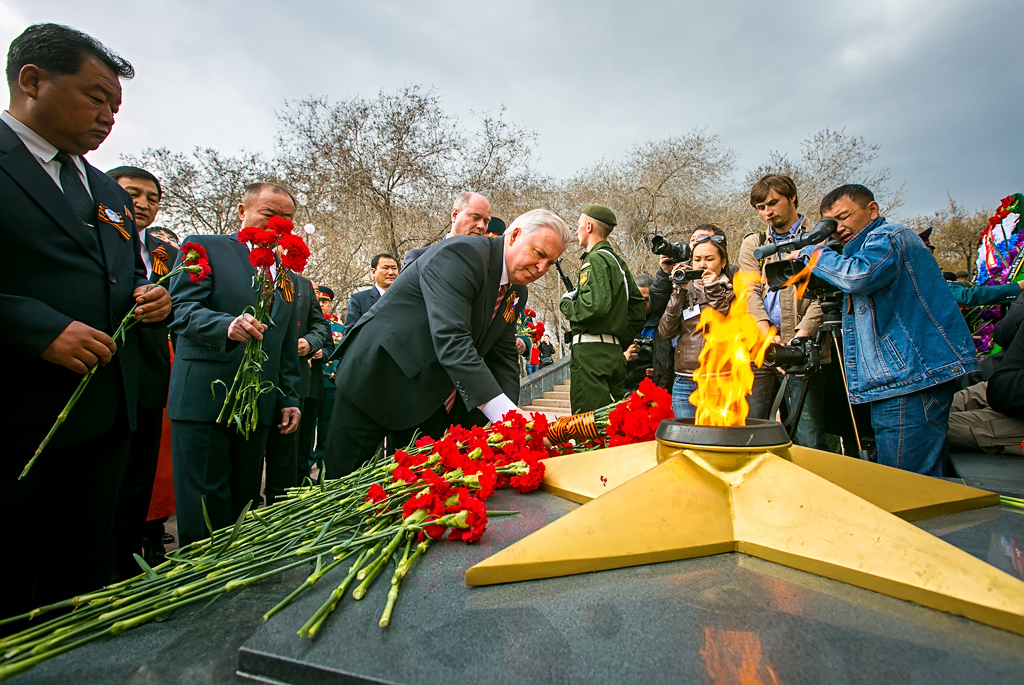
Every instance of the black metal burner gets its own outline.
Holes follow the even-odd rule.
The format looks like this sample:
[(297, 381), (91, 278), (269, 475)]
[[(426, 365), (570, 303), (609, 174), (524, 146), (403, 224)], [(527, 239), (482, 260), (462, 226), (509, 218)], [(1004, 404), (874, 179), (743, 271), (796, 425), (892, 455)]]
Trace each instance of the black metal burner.
[(656, 438), (669, 443), (699, 446), (747, 448), (752, 447), (772, 447), (787, 444), (791, 442), (788, 434), (782, 424), (776, 421), (752, 419), (747, 418), (745, 426), (696, 426), (693, 419), (668, 419), (661, 422), (656, 433)]

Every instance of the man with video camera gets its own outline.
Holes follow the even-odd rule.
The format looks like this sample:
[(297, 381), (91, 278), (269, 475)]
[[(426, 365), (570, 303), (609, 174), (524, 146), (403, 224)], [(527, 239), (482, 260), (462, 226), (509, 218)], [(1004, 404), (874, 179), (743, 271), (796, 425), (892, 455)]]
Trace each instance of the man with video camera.
[(812, 273), (846, 293), (843, 309), (843, 355), (850, 400), (854, 404), (869, 403), (879, 463), (927, 475), (941, 476), (948, 453), (946, 431), (954, 390), (952, 380), (978, 367), (969, 331), (931, 253), (912, 229), (885, 221), (870, 189), (853, 183), (835, 189), (825, 196), (820, 205), (820, 214), (837, 222), (835, 237), (844, 245), (842, 253), (809, 245), (800, 250), (800, 258), (806, 262), (818, 251)]
[[(740, 270), (759, 272), (763, 277), (753, 287), (747, 301), (749, 311), (765, 332), (770, 326), (778, 330), (774, 343), (783, 344), (814, 338), (823, 319), (823, 313), (819, 302), (797, 297), (795, 285), (776, 290), (770, 289), (765, 272), (765, 265), (794, 256), (789, 253), (772, 255), (760, 260), (754, 254), (755, 249), (765, 244), (782, 244), (812, 229), (797, 210), (798, 198), (796, 185), (788, 175), (770, 174), (759, 179), (750, 190), (750, 203), (767, 223), (766, 230), (746, 235), (739, 250)], [(826, 450), (824, 411), (824, 376), (817, 372), (804, 377), (790, 377), (784, 397), (787, 413), (795, 412), (802, 394), (804, 399), (792, 438), (794, 443), (805, 447)], [(755, 370), (754, 383), (749, 400), (751, 418), (768, 419), (773, 400), (781, 387), (783, 369), (766, 366)], [(821, 347), (820, 364), (830, 362), (830, 344), (827, 340)]]

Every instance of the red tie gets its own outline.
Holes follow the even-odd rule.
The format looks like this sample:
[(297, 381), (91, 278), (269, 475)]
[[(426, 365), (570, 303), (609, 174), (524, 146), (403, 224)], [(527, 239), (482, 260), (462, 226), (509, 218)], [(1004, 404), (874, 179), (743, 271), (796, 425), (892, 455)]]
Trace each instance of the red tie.
[[(492, 323), (509, 289), (509, 284), (502, 284), (499, 288), (495, 306), (492, 312), (491, 321)], [(456, 389), (453, 389), (444, 403), (445, 409), (449, 414), (452, 410), (454, 405), (456, 394)]]
[(504, 284), (499, 287), (496, 303), (491, 317), (491, 323), (496, 315), (507, 293), (509, 288), (509, 284)]

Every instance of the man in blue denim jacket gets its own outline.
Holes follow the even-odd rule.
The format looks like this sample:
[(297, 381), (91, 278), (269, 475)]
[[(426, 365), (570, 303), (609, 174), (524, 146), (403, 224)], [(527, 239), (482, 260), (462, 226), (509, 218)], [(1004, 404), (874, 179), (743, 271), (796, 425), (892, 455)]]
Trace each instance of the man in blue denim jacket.
[(833, 189), (821, 202), (821, 216), (835, 218), (839, 225), (835, 237), (845, 245), (842, 254), (815, 247), (804, 248), (799, 255), (807, 261), (815, 250), (821, 250), (812, 272), (846, 293), (843, 317), (843, 353), (850, 399), (854, 403), (870, 403), (879, 463), (928, 475), (941, 476), (948, 452), (946, 433), (953, 393), (952, 380), (977, 368), (970, 333), (931, 253), (911, 228), (886, 222), (869, 188), (852, 184)]

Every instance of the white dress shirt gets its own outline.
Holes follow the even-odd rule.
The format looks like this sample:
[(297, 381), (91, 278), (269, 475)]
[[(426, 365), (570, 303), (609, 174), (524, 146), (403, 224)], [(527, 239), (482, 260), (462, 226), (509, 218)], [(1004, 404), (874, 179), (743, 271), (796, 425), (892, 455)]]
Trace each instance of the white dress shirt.
[[(500, 421), (503, 415), (509, 411), (520, 409), (510, 399), (506, 394), (503, 393), (483, 404), (478, 407), (484, 414), (489, 421), (493, 423)], [(503, 244), (502, 263), (502, 272), (501, 279), (499, 286), (509, 285), (509, 279), (507, 271), (507, 265), (504, 259), (504, 246)], [(501, 312), (495, 315), (500, 316)]]
[[(59, 189), (63, 192), (59, 177), (61, 163), (55, 159), (59, 150), (37, 133), (13, 117), (8, 111), (4, 110), (0, 115), (0, 119), (10, 127), (22, 141), (30, 152), (56, 184)], [(83, 159), (76, 155), (70, 155), (87, 192), (92, 196)]]

